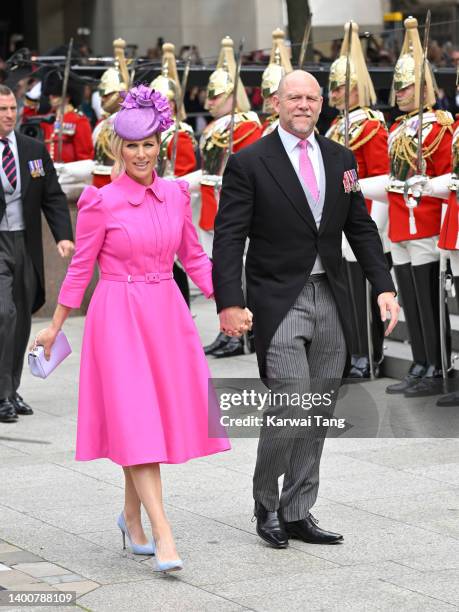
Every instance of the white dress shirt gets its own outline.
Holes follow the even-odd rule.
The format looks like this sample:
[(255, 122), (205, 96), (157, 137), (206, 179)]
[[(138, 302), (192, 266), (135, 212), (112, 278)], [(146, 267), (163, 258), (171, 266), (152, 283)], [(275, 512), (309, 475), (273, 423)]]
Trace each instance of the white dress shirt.
[[(281, 125), (280, 124), (278, 127), (278, 133), (286, 152), (301, 183), (303, 186), (303, 180), (300, 174), (299, 164), (300, 152), (300, 148), (298, 145), (301, 139), (287, 131)], [(321, 156), (320, 149), (313, 131), (307, 139), (308, 143), (308, 154), (315, 174), (317, 185), (321, 186), (321, 179), (326, 177), (321, 177), (320, 173), (323, 166), (320, 162), (319, 156)], [(317, 274), (324, 273), (324, 269), (319, 254), (317, 255), (311, 274)], [(313, 213), (317, 226), (319, 228), (322, 210), (314, 210)], [(322, 184), (326, 184), (323, 180)]]

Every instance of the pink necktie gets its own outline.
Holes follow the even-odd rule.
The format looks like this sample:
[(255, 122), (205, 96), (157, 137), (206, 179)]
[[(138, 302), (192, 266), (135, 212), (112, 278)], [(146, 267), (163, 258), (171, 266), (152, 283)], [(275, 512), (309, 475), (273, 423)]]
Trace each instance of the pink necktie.
[(304, 182), (308, 188), (315, 201), (317, 202), (319, 198), (319, 190), (313, 166), (307, 150), (309, 144), (307, 140), (300, 140), (298, 144), (300, 149), (299, 166), (300, 174)]

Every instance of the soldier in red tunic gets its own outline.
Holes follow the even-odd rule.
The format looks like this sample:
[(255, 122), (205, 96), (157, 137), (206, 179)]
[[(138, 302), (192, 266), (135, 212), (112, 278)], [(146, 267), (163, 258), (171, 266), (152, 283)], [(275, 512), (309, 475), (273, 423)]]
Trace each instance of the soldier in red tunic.
[[(448, 202), (446, 212), (442, 223), (438, 246), (442, 250), (444, 258), (449, 258), (452, 275), (454, 279), (454, 287), (457, 301), (459, 304), (459, 206), (458, 199), (459, 177), (459, 121), (457, 115), (452, 139), (451, 172), (431, 179), (424, 189), (427, 194)], [(436, 402), (439, 407), (459, 406), (459, 391), (455, 391), (441, 398)]]
[[(175, 57), (175, 46), (171, 43), (164, 43), (162, 49), (162, 73), (153, 80), (150, 86), (168, 98), (175, 121), (169, 129), (161, 133), (161, 143), (157, 166), (157, 171), (160, 176), (173, 178), (183, 176), (195, 170), (197, 163), (195, 152), (197, 146), (192, 127), (184, 121), (186, 115), (181, 96), (181, 88), (177, 72)], [(178, 259), (174, 263), (173, 270), (174, 278), (188, 306), (190, 306), (190, 294), (188, 278)], [(174, 161), (174, 138), (177, 127), (178, 131)], [(177, 111), (178, 105), (182, 106)]]
[(62, 151), (61, 158), (59, 158), (59, 129), (61, 122), (57, 117), (61, 104), (63, 78), (59, 72), (52, 72), (46, 75), (43, 84), (43, 94), (48, 96), (53, 113), (56, 113), (56, 120), (52, 123), (41, 123), (44, 135), (45, 143), (53, 161), (67, 163), (82, 160), (92, 160), (94, 156), (94, 149), (92, 141), (91, 127), (89, 121), (85, 115), (77, 110), (82, 100), (82, 87), (70, 77), (66, 97), (64, 114), (62, 120)]
[[(170, 176), (181, 177), (195, 170), (197, 163), (195, 152), (197, 145), (192, 127), (184, 121), (186, 115), (181, 98), (181, 87), (177, 72), (175, 57), (175, 46), (171, 43), (164, 43), (162, 49), (162, 73), (153, 80), (150, 86), (168, 98), (174, 118), (179, 120), (177, 126), (176, 122), (167, 130), (161, 134), (161, 146), (158, 158), (158, 172), (160, 176)], [(175, 131), (178, 126), (177, 141), (174, 167), (172, 167)], [(177, 104), (181, 105), (177, 117)]]
[[(409, 18), (405, 20), (406, 32), (401, 54), (395, 68), (393, 88), (393, 98), (401, 111), (405, 113), (391, 127), (388, 142), (390, 162), (390, 173), (387, 186), (389, 205), (389, 235), (394, 268), (411, 344), (413, 359), (408, 375), (399, 383), (388, 386), (386, 392), (391, 393), (402, 393), (407, 397), (422, 397), (441, 393), (442, 389), (438, 285), (440, 255), (437, 246), (440, 230), (442, 203), (440, 199), (426, 195), (422, 196), (415, 207), (408, 207), (404, 195), (406, 182), (417, 173), (419, 106), (419, 76), (422, 64), (422, 51), (416, 19)], [(425, 175), (432, 177), (447, 173), (450, 167), (453, 117), (448, 112), (431, 110), (435, 100), (435, 86), (430, 69), (425, 70), (425, 105), (422, 124), (422, 156)], [(370, 193), (361, 185), (365, 194)], [(413, 198), (408, 203), (416, 203)]]
[[(222, 45), (216, 69), (210, 76), (207, 91), (207, 100), (206, 105), (214, 119), (205, 129), (201, 137), (200, 146), (202, 161), (202, 173), (200, 181), (201, 191), (201, 213), (199, 222), (201, 241), (206, 252), (211, 256), (213, 237), (214, 223), (217, 210), (222, 177), (228, 154), (230, 127), (232, 117), (231, 112), (233, 104), (234, 78), (236, 65), (232, 40), (226, 36), (222, 41)], [(254, 142), (261, 137), (262, 130), (257, 114), (250, 111), (250, 104), (242, 82), (238, 83), (236, 111), (234, 118), (233, 153)], [(204, 348), (206, 354), (211, 354), (219, 358), (243, 354), (244, 347), (242, 338), (230, 337), (220, 332), (214, 342)]]
[[(361, 47), (357, 23), (352, 23), (353, 30), (350, 57), (349, 132), (349, 147), (353, 152), (357, 162), (359, 179), (388, 173), (389, 161), (387, 149), (387, 130), (382, 113), (369, 107), (376, 102), (376, 96)], [(362, 269), (343, 235), (343, 253), (345, 260), (352, 304), (354, 334), (351, 349), (351, 368), (347, 377), (361, 379), (370, 378), (370, 360), (368, 343), (366, 282)], [(348, 33), (350, 24), (347, 22), (340, 56), (331, 64), (329, 80), (329, 104), (340, 111), (325, 136), (345, 146), (345, 120), (344, 116), (345, 100), (346, 62), (348, 51)], [(372, 334), (373, 353), (372, 357), (374, 373), (378, 376), (379, 366), (383, 358), (384, 327), (379, 314), (380, 310), (375, 296), (371, 296)], [(388, 207), (387, 203), (367, 199), (366, 204), (369, 212), (378, 227), (386, 252), (389, 251), (387, 237)]]

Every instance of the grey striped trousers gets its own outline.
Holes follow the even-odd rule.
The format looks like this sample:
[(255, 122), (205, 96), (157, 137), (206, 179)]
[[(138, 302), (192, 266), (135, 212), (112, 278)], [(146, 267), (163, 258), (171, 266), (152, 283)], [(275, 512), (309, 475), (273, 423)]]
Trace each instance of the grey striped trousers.
[[(297, 299), (275, 332), (266, 356), (267, 374), (271, 391), (285, 391), (306, 392), (311, 390), (325, 392), (327, 385), (341, 379), (345, 365), (347, 350), (336, 304), (326, 277), (316, 278), (310, 277)], [(253, 484), (254, 499), (270, 511), (280, 510), (284, 519), (289, 522), (299, 520), (307, 516), (317, 497), (319, 482), (319, 467), (325, 434), (319, 436), (316, 429), (302, 430), (298, 436), (286, 428), (274, 428), (263, 425), (260, 434)], [(292, 414), (285, 406), (269, 406), (264, 413), (265, 418), (270, 415), (285, 417)], [(279, 500), (278, 478), (284, 474), (283, 489)], [(296, 414), (301, 411), (305, 417), (303, 409), (296, 409)]]

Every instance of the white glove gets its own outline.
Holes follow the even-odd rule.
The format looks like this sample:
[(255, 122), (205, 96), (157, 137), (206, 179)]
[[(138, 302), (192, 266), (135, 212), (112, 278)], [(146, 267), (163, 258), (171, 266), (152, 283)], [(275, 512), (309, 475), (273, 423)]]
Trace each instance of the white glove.
[(186, 180), (189, 184), (189, 191), (191, 195), (194, 192), (200, 191), (200, 183), (202, 175), (202, 170), (198, 170), (179, 177), (179, 180)]
[(389, 182), (389, 175), (381, 175), (359, 179), (359, 184), (363, 194), (366, 199), (375, 200), (382, 202), (388, 203), (388, 196), (386, 188)]
[(450, 191), (449, 187), (451, 180), (451, 173), (446, 174), (431, 178), (429, 178), (426, 184), (423, 189), (422, 194), (425, 195), (445, 200), (449, 198)]

